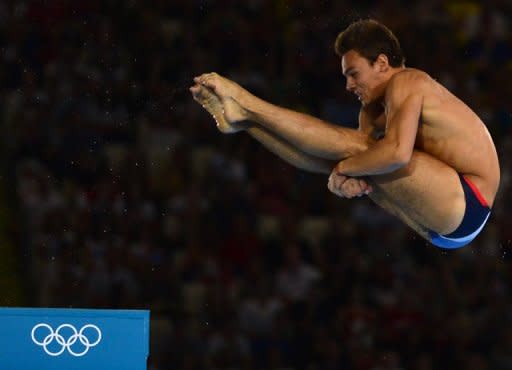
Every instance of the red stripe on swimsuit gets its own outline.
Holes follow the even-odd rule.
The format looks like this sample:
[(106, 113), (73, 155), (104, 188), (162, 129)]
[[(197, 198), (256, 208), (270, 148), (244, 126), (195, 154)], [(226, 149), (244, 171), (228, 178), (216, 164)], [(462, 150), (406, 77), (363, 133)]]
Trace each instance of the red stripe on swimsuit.
[(466, 182), (469, 186), (477, 198), (481, 205), (485, 207), (489, 207), (487, 202), (478, 189), (467, 177), (463, 175), (463, 177)]

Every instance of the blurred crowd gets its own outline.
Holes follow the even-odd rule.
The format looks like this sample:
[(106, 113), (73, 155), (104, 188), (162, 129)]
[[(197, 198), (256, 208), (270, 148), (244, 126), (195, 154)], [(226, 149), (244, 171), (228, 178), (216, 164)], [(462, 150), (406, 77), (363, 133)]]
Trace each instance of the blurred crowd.
[[(150, 370), (254, 369), (345, 370), (507, 370), (512, 369), (512, 230), (510, 181), (512, 168), (512, 7), (510, 1), (432, 0), (428, 1), (260, 0), (156, 0), (24, 1), (4, 0), (0, 2), (0, 103), (3, 149), (15, 223), (13, 234), (22, 262), (31, 305), (49, 307), (143, 308), (152, 310)], [(471, 245), (457, 251), (444, 251), (430, 245), (365, 198), (344, 201), (327, 191), (327, 178), (298, 171), (272, 155), (245, 134), (221, 135), (212, 120), (191, 98), (188, 89), (194, 76), (213, 70), (228, 76), (266, 100), (349, 127), (357, 126), (358, 102), (345, 91), (339, 61), (332, 48), (337, 34), (353, 20), (372, 16), (389, 26), (402, 42), (408, 65), (424, 69), (470, 105), (484, 120), (498, 148), (502, 169), (502, 184), (489, 225)]]

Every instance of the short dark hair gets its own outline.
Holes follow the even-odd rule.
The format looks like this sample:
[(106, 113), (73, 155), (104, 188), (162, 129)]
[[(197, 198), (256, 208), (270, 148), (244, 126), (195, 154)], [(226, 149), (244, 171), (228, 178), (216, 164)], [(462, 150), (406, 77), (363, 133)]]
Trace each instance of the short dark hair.
[(366, 19), (354, 22), (338, 35), (335, 42), (334, 47), (336, 54), (341, 57), (349, 51), (352, 50), (356, 51), (372, 63), (376, 61), (377, 57), (381, 54), (388, 56), (389, 64), (393, 67), (401, 67), (405, 62), (405, 58), (399, 42), (397, 38), (389, 28), (374, 19)]

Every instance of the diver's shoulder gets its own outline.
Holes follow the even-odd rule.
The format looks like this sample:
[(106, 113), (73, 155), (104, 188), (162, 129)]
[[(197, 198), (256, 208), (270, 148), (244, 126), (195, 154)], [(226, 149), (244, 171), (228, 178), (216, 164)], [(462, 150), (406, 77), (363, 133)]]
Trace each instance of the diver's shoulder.
[(413, 68), (403, 68), (398, 71), (392, 76), (390, 81), (397, 83), (398, 82), (424, 82), (431, 81), (432, 77), (426, 72), (422, 70)]
[(426, 85), (431, 84), (433, 80), (427, 72), (418, 69), (410, 68), (403, 68), (395, 73), (390, 79), (388, 86), (388, 88), (393, 89), (413, 89), (415, 90), (426, 87)]

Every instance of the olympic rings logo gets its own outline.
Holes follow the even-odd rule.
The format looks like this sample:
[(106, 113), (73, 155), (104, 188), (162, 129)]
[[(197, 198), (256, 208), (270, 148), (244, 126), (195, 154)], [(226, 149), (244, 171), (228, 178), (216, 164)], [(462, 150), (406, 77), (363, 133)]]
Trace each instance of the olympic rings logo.
[[(88, 353), (89, 349), (99, 344), (102, 339), (102, 335), (101, 331), (97, 326), (90, 324), (83, 326), (79, 331), (73, 326), (69, 324), (62, 324), (54, 331), (52, 327), (45, 323), (41, 323), (33, 327), (31, 334), (32, 341), (38, 346), (42, 346), (45, 352), (50, 356), (60, 356), (66, 349), (72, 356), (81, 357)], [(93, 343), (83, 332), (88, 329), (96, 331), (97, 335), (97, 338)], [(49, 333), (41, 340), (36, 339), (36, 331), (41, 332), (43, 328), (48, 330)], [(66, 341), (61, 331), (66, 328), (70, 329), (72, 333)], [(57, 344), (51, 345), (54, 340)], [(83, 350), (79, 351), (80, 347), (84, 347)], [(81, 343), (75, 345), (78, 340)]]

